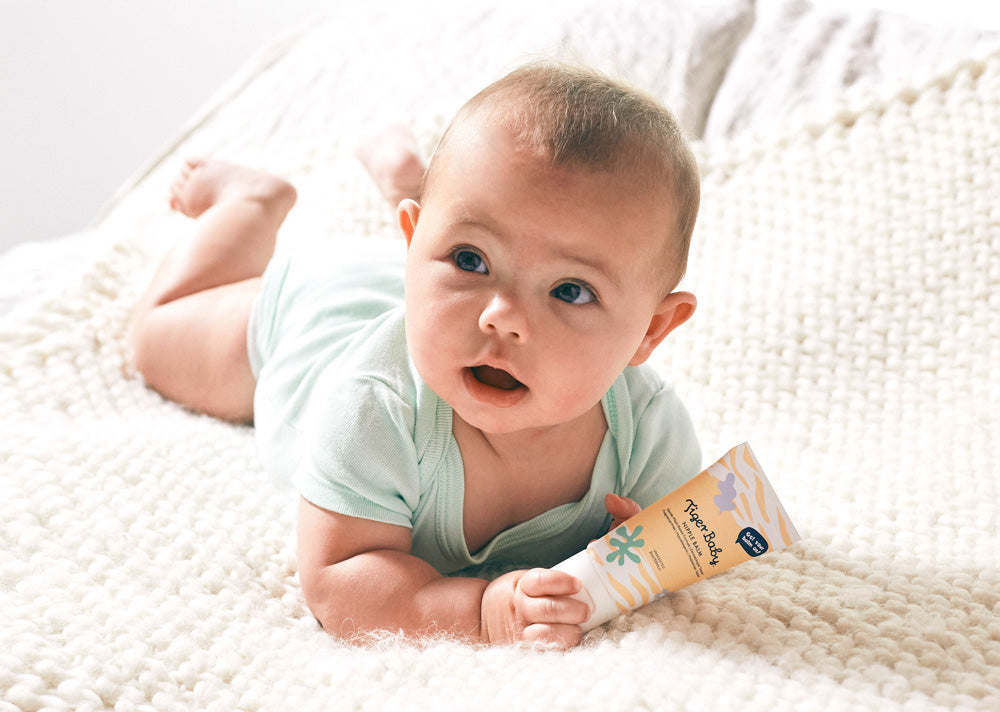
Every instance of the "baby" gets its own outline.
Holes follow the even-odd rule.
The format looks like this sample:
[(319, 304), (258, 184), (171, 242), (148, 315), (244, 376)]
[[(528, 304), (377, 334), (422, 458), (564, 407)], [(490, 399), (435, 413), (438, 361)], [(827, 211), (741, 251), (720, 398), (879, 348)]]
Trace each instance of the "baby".
[[(341, 638), (381, 629), (419, 635), (442, 633), (485, 643), (539, 641), (567, 647), (577, 644), (589, 612), (576, 577), (549, 568), (700, 471), (700, 452), (689, 416), (673, 390), (645, 362), (660, 342), (693, 315), (695, 296), (675, 289), (683, 274), (699, 201), (697, 164), (671, 114), (649, 96), (588, 69), (544, 61), (519, 68), (470, 99), (454, 118), (427, 167), (398, 135), (363, 158), (386, 197), (400, 198), (396, 214), (406, 245), (366, 239), (274, 252), (276, 233), (297, 197), (291, 184), (253, 169), (212, 161), (188, 161), (173, 189), (172, 207), (195, 219), (193, 232), (168, 252), (138, 307), (134, 336), (136, 366), (151, 387), (192, 409), (233, 421), (253, 422), (264, 467), (299, 490), (298, 567), (306, 602), (326, 631)], [(491, 581), (460, 573), (482, 563), (539, 568), (514, 570)]]

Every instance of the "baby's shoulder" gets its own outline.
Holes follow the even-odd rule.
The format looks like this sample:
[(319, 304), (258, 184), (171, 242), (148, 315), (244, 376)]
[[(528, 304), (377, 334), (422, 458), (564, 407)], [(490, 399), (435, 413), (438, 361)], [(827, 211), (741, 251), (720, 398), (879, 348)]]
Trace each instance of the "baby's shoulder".
[(339, 431), (363, 437), (363, 427), (395, 428), (422, 450), (431, 441), (451, 436), (450, 411), (421, 378), (408, 353), (402, 314), (388, 315), (380, 327), (359, 335), (359, 343), (347, 356), (325, 370), (316, 380), (309, 398), (314, 409), (321, 414), (317, 419), (326, 429), (336, 425)]
[(672, 384), (665, 379), (658, 370), (646, 363), (639, 366), (630, 366), (625, 369), (616, 385), (622, 393), (627, 394), (626, 398), (632, 414), (636, 418), (640, 417), (648, 408), (667, 409), (680, 405), (680, 400)]
[(651, 442), (658, 442), (662, 445), (665, 440), (689, 439), (693, 431), (690, 415), (686, 406), (674, 387), (653, 367), (645, 365), (638, 367), (628, 367), (613, 387), (610, 405), (618, 411), (609, 413), (609, 422), (622, 446), (645, 447)]

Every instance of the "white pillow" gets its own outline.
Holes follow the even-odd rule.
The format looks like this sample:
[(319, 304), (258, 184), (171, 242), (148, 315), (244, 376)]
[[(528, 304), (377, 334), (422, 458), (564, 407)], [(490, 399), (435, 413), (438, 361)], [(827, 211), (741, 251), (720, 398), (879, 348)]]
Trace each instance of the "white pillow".
[(717, 94), (705, 130), (705, 141), (716, 141), (749, 130), (768, 133), (781, 130), (800, 109), (824, 116), (832, 114), (847, 89), (857, 92), (878, 86), (912, 82), (965, 56), (978, 44), (987, 44), (1000, 34), (962, 25), (930, 25), (893, 13), (870, 10), (847, 11), (836, 8), (819, 8), (803, 0), (758, 3), (755, 24), (740, 47)]

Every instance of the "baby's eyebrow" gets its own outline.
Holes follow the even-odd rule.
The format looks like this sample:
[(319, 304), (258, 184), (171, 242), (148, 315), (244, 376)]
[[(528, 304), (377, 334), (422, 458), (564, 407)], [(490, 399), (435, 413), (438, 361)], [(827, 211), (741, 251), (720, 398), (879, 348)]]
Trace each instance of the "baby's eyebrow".
[(590, 270), (600, 274), (610, 281), (615, 288), (619, 288), (621, 284), (619, 277), (611, 268), (607, 262), (595, 256), (594, 257), (567, 250), (556, 250), (554, 254), (555, 258), (560, 261), (578, 264)]
[(472, 228), (488, 232), (501, 237), (503, 233), (499, 225), (484, 219), (470, 215), (461, 215), (454, 221), (453, 225), (459, 227), (468, 228)]

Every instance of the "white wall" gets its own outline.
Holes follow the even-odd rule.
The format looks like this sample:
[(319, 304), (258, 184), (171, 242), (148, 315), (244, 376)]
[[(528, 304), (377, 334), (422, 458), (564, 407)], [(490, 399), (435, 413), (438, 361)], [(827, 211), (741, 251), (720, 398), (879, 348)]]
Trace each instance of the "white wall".
[(332, 0), (0, 0), (0, 249), (19, 241), (59, 236), (85, 227), (115, 191), (162, 146), (178, 134), (180, 128), (239, 66), (273, 38), (322, 15)]
[[(320, 16), (330, 5), (351, 0), (0, 0), (0, 250), (19, 241), (55, 237), (85, 228), (113, 193), (163, 145), (177, 135), (180, 128), (242, 63), (272, 39)], [(1000, 2), (989, 0), (816, 0), (818, 4), (844, 6), (881, 6), (933, 21), (973, 19), (983, 26), (1000, 27)], [(400, 11), (418, 11), (419, 4), (403, 3)]]

